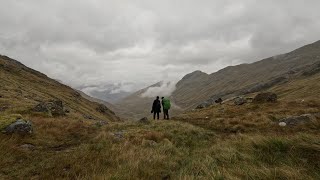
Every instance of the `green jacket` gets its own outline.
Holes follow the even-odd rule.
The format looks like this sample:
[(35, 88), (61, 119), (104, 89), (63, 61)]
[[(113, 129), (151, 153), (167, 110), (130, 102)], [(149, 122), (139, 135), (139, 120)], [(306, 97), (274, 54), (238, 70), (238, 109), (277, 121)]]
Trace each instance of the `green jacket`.
[(171, 108), (171, 104), (169, 99), (164, 98), (162, 101), (162, 103), (163, 109), (168, 110)]

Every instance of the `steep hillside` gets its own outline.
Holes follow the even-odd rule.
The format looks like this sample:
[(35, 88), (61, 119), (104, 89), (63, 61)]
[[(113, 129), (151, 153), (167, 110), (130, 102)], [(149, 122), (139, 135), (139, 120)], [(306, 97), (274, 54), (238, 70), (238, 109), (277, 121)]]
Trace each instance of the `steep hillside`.
[[(211, 97), (211, 102), (217, 98), (222, 97), (228, 97), (261, 91), (271, 87), (277, 84), (285, 83), (302, 75), (306, 71), (317, 71), (318, 65), (320, 61), (320, 41), (311, 44), (289, 53), (272, 57), (250, 64), (243, 64), (223, 69), (215, 73), (208, 75), (203, 74), (200, 78), (193, 78), (193, 76), (200, 73), (197, 71), (185, 77), (177, 84), (177, 88), (171, 96), (178, 105), (184, 108), (193, 108), (204, 101), (209, 100), (209, 104)], [(313, 70), (309, 68), (313, 65)]]
[(97, 103), (89, 101), (81, 96), (78, 92), (67, 86), (62, 84), (55, 80), (49, 78), (45, 75), (39, 72), (29, 68), (17, 61), (4, 56), (0, 56), (0, 80), (1, 84), (0, 89), (0, 113), (7, 114), (14, 113), (31, 116), (34, 115), (39, 115), (39, 113), (32, 112), (36, 105), (45, 102), (60, 100), (68, 112), (67, 117), (79, 118), (83, 118), (83, 116), (90, 117), (93, 119), (99, 119), (104, 120), (117, 121), (118, 117), (110, 110)]

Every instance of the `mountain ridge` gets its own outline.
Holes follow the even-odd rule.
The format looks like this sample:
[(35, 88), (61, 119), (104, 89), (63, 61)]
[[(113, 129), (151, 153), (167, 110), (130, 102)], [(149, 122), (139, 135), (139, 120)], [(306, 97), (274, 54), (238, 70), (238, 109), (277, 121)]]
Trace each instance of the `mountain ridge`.
[[(175, 104), (183, 110), (192, 109), (203, 103), (213, 103), (215, 98), (228, 98), (234, 96), (243, 95), (260, 91), (268, 90), (274, 86), (283, 84), (294, 80), (297, 78), (302, 77), (302, 71), (310, 67), (317, 68), (317, 63), (320, 62), (320, 41), (315, 42), (289, 52), (267, 58), (248, 64), (241, 64), (233, 66), (229, 66), (210, 74), (205, 73), (199, 70), (190, 73), (186, 75), (176, 84), (176, 88), (170, 97)], [(141, 100), (141, 97), (137, 95), (137, 92), (131, 95), (125, 101), (121, 101), (117, 104), (121, 106), (132, 103), (135, 104)], [(130, 106), (127, 109), (141, 115), (139, 116), (147, 115), (146, 107), (148, 109), (150, 108), (145, 105), (148, 103), (144, 103), (140, 108), (136, 107), (132, 110)], [(151, 102), (152, 98), (147, 100)]]

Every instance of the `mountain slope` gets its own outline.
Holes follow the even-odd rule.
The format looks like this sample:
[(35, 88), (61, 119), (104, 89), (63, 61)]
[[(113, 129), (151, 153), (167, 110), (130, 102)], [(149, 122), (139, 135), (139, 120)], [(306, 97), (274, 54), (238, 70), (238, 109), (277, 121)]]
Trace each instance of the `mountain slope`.
[[(303, 71), (303, 69), (320, 61), (320, 41), (303, 47), (289, 53), (269, 58), (250, 64), (243, 64), (236, 66), (226, 68), (203, 78), (199, 81), (198, 79), (193, 80), (188, 78), (183, 78), (177, 85), (177, 89), (172, 95), (176, 103), (183, 108), (193, 108), (202, 102), (207, 100), (211, 97), (214, 99), (219, 97), (223, 97), (251, 93), (255, 91), (260, 91), (266, 89), (263, 86), (268, 83), (272, 86), (278, 83), (284, 83), (297, 77), (297, 73)], [(184, 82), (189, 81), (188, 84)], [(261, 86), (260, 90), (258, 86)]]
[[(0, 56), (0, 79), (1, 83), (0, 90), (0, 113), (16, 113), (29, 115), (32, 113), (32, 109), (39, 103), (53, 100), (61, 100), (64, 106), (70, 110), (69, 116), (81, 118), (83, 115), (90, 116), (96, 119), (108, 120), (113, 121), (117, 121), (118, 117), (110, 110), (97, 103), (88, 100), (84, 98), (75, 90), (54, 80), (39, 72), (29, 68), (17, 61), (4, 56)], [(102, 110), (98, 108), (104, 109)]]
[[(248, 94), (266, 90), (278, 85), (289, 83), (294, 80), (308, 78), (304, 75), (310, 72), (317, 73), (320, 60), (320, 41), (303, 47), (286, 54), (284, 54), (272, 57), (250, 64), (242, 64), (240, 65), (227, 67), (217, 72), (211, 74), (207, 74), (200, 71), (196, 71), (187, 75), (178, 82), (176, 86), (176, 90), (172, 93), (170, 99), (180, 108), (177, 112), (181, 112), (181, 110), (192, 109), (203, 103), (208, 104), (212, 104), (216, 99), (220, 97), (224, 99), (235, 96)], [(141, 92), (146, 91), (147, 88), (145, 89), (133, 94), (118, 104), (127, 108), (125, 110), (141, 115), (139, 116), (147, 115), (149, 108), (147, 102), (151, 103), (152, 99), (146, 99), (141, 97)], [(137, 106), (135, 106), (138, 102), (145, 102)]]

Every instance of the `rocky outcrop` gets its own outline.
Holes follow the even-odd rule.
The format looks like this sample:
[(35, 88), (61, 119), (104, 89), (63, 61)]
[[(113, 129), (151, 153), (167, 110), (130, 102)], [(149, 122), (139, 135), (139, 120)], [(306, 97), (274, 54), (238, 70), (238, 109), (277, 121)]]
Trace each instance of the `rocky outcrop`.
[(139, 123), (147, 124), (151, 123), (150, 122), (147, 117), (145, 117), (141, 119), (140, 118)]
[(96, 119), (92, 116), (88, 114), (83, 114), (83, 116), (85, 119), (94, 120)]
[(4, 130), (5, 133), (10, 134), (16, 133), (19, 134), (31, 134), (33, 131), (33, 127), (31, 122), (29, 121), (24, 120), (22, 119), (18, 119), (18, 120), (6, 127)]
[(320, 64), (319, 62), (314, 64), (308, 68), (304, 70), (303, 75), (306, 76), (310, 76), (314, 75), (318, 73), (320, 73)]
[(220, 104), (222, 104), (223, 101), (222, 98), (217, 98), (219, 99), (215, 100), (215, 103)]
[(297, 116), (293, 116), (281, 119), (280, 121), (279, 119), (279, 125), (282, 126), (295, 126), (308, 123), (312, 121), (313, 115), (309, 114), (305, 114), (303, 115)]
[(213, 104), (208, 102), (204, 102), (202, 103), (195, 108), (197, 109), (201, 109), (209, 107)]
[(32, 144), (24, 144), (18, 147), (22, 148), (20, 149), (31, 151), (35, 149), (36, 147)]
[(104, 126), (108, 124), (108, 122), (104, 120), (100, 120), (94, 124), (99, 127), (100, 127)]
[(284, 76), (280, 76), (272, 79), (267, 82), (263, 83), (258, 83), (251, 86), (247, 88), (240, 90), (240, 94), (248, 94), (262, 91), (272, 87), (276, 85), (282, 84), (288, 82), (288, 78)]
[(244, 104), (248, 102), (247, 101), (244, 97), (237, 97), (233, 100), (234, 102), (234, 104), (239, 106)]
[(55, 101), (42, 102), (33, 108), (33, 111), (38, 112), (45, 112), (49, 114), (51, 116), (55, 116), (53, 117), (59, 116), (63, 116), (65, 115), (65, 111), (63, 106), (63, 102), (59, 100), (55, 100)]
[(253, 102), (256, 103), (261, 103), (272, 102), (276, 102), (278, 97), (277, 96), (275, 93), (267, 92), (265, 93), (260, 93), (254, 97)]

